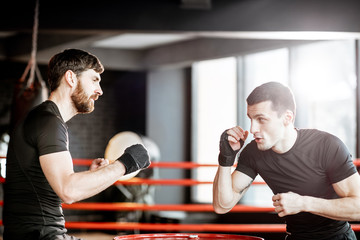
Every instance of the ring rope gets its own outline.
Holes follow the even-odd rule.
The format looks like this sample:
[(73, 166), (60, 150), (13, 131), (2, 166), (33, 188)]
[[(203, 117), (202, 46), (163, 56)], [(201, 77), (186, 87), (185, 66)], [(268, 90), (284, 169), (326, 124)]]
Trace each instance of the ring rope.
[[(92, 202), (77, 202), (79, 203), (67, 204), (62, 204), (63, 209), (91, 210), (108, 211), (133, 211), (137, 210), (146, 211), (175, 211), (198, 212), (214, 212), (213, 206), (210, 204), (155, 204), (151, 205), (139, 203), (127, 202), (104, 203)], [(231, 212), (274, 212), (274, 207), (264, 207), (244, 205), (239, 204), (234, 206)]]
[[(147, 223), (125, 222), (65, 222), (65, 227), (69, 229), (77, 229), (100, 230), (129, 230), (158, 231), (163, 232), (165, 228), (167, 232), (168, 231), (182, 231), (205, 232), (273, 232), (286, 232), (286, 224), (183, 224), (161, 223)], [(351, 224), (352, 229), (356, 232), (360, 231), (360, 224)], [(3, 225), (2, 220), (0, 220), (0, 225)]]
[[(76, 202), (78, 203), (67, 204), (63, 203), (62, 206), (63, 209), (80, 210), (85, 210), (108, 211), (133, 211), (137, 210), (146, 211), (176, 211), (199, 212), (213, 212), (214, 210), (212, 204), (155, 204), (151, 205), (139, 203), (127, 202), (99, 203), (101, 202)], [(234, 208), (229, 211), (234, 212), (274, 212), (274, 207), (266, 207), (252, 206), (239, 204), (232, 207)], [(3, 201), (0, 201), (0, 206), (3, 206)]]
[(103, 230), (132, 230), (155, 231), (182, 231), (205, 232), (285, 232), (286, 228), (285, 224), (185, 224), (163, 223), (151, 223), (121, 222), (65, 222), (65, 227), (69, 229), (80, 229)]

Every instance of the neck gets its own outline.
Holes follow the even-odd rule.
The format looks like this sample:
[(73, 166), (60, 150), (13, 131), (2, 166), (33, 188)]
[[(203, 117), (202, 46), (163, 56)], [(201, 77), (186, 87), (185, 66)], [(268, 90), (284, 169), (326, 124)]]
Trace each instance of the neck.
[(293, 126), (290, 127), (285, 131), (283, 140), (276, 146), (274, 146), (272, 150), (277, 153), (281, 154), (285, 153), (291, 149), (294, 145), (296, 141), (297, 137), (297, 131)]
[(65, 122), (69, 121), (71, 118), (77, 114), (77, 112), (71, 100), (71, 98), (66, 98), (61, 96), (61, 93), (57, 92), (52, 92), (48, 100), (52, 101), (56, 104), (59, 109), (60, 113), (62, 117)]

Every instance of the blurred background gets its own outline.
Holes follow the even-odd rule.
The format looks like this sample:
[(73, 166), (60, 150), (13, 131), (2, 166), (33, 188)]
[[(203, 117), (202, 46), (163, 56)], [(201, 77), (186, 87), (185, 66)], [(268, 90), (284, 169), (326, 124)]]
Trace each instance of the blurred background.
[[(317, 128), (334, 134), (343, 140), (355, 159), (360, 156), (359, 75), (360, 1), (354, 0), (291, 0), (127, 0), (90, 2), (86, 1), (40, 1), (36, 18), (35, 0), (21, 1), (3, 1), (0, 5), (0, 112), (1, 155), (5, 157), (17, 84), (34, 52), (39, 70), (36, 76), (41, 76), (46, 82), (46, 67), (51, 56), (67, 48), (78, 48), (89, 51), (99, 57), (105, 68), (101, 83), (104, 94), (96, 103), (93, 114), (76, 116), (68, 122), (70, 137), (70, 150), (73, 158), (88, 159), (104, 156), (105, 149), (111, 137), (122, 131), (132, 131), (153, 141), (160, 153), (158, 161), (171, 162), (187, 162), (203, 164), (217, 164), (218, 140), (223, 130), (238, 124), (249, 130), (250, 125), (246, 115), (246, 97), (255, 86), (268, 81), (278, 81), (290, 86), (294, 92), (297, 104), (296, 128)], [(146, 220), (152, 222), (161, 221), (219, 223), (283, 223), (272, 213), (231, 213), (219, 216), (212, 212), (200, 213), (168, 212), (154, 214)], [(212, 188), (210, 183), (191, 186), (157, 186), (149, 192), (154, 203), (161, 204), (185, 204), (192, 203), (209, 204), (212, 200)], [(193, 179), (199, 181), (213, 181), (216, 168), (176, 169), (158, 169), (155, 177), (163, 179)], [(66, 211), (67, 220), (112, 221), (131, 219), (112, 212)], [(266, 185), (254, 185), (240, 203), (255, 206), (271, 206), (271, 192)], [(112, 202), (125, 201), (122, 190), (115, 186), (87, 201)], [(284, 233), (248, 232), (248, 234), (276, 239)], [(2, 177), (6, 159), (1, 159)], [(85, 170), (85, 166), (75, 166), (77, 171)], [(38, 22), (38, 28), (34, 27), (35, 18)], [(110, 231), (114, 236), (120, 232)]]

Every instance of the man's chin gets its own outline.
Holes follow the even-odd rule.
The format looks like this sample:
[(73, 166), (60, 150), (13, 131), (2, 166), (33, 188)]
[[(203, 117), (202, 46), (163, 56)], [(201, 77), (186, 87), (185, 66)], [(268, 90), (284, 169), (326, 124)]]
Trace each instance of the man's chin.
[(90, 109), (86, 111), (80, 112), (82, 114), (88, 114), (93, 112), (94, 110), (94, 108), (93, 108), (91, 109)]
[(258, 150), (263, 151), (269, 150), (270, 148), (262, 144), (257, 143), (257, 146)]
[(89, 106), (80, 108), (78, 108), (78, 113), (81, 114), (88, 114), (94, 111), (95, 107), (94, 109), (94, 105)]
[(88, 110), (90, 111), (85, 111), (77, 112), (80, 114), (91, 114), (89, 113), (93, 112), (93, 110)]

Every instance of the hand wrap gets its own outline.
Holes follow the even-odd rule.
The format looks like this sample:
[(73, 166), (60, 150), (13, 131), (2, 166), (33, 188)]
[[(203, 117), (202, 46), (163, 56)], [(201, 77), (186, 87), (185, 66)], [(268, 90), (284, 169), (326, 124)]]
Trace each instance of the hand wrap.
[(243, 146), (244, 142), (243, 140), (240, 140), (240, 147), (239, 149), (234, 151), (230, 145), (229, 143), (227, 131), (226, 129), (222, 134), (220, 138), (220, 143), (219, 145), (220, 151), (218, 159), (219, 165), (222, 166), (226, 167), (233, 166), (235, 161), (236, 154), (238, 153), (242, 146)]
[(125, 174), (124, 175), (134, 172), (140, 169), (144, 169), (148, 167), (150, 164), (150, 159), (147, 151), (142, 144), (135, 144), (125, 149), (124, 154), (117, 159), (119, 161), (125, 166), (126, 170)]

